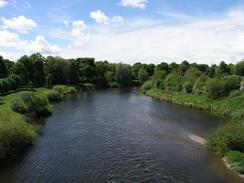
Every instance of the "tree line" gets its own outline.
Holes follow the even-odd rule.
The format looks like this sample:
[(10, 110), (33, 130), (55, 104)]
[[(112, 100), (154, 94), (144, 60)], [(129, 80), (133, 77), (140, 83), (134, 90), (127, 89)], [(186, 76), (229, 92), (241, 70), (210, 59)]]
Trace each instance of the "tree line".
[(15, 62), (5, 59), (0, 56), (0, 92), (2, 93), (22, 87), (32, 87), (51, 86), (61, 84), (68, 84), (77, 85), (81, 83), (93, 83), (98, 86), (105, 87), (138, 86), (149, 80), (150, 81), (145, 83), (151, 87), (173, 91), (183, 91), (183, 92), (199, 94), (206, 93), (209, 97), (216, 98), (227, 94), (232, 90), (241, 88), (241, 77), (244, 76), (244, 60), (235, 65), (233, 64), (227, 64), (223, 61), (218, 65), (213, 65), (190, 63), (184, 60), (180, 65), (174, 62), (170, 64), (163, 62), (157, 65), (151, 64), (143, 64), (138, 62), (133, 65), (119, 63), (117, 64), (106, 61), (97, 61), (96, 63), (94, 58), (88, 58), (66, 59), (59, 57), (48, 56), (47, 58), (38, 53), (36, 53), (29, 56), (25, 55), (20, 58)]
[[(92, 83), (98, 86), (105, 87), (137, 86), (146, 78), (153, 75), (155, 66), (153, 63), (148, 65), (144, 64), (135, 64), (133, 67), (127, 64), (118, 63), (120, 64), (109, 63), (108, 61), (97, 61), (96, 63), (94, 58), (88, 58), (66, 59), (59, 57), (48, 56), (47, 58), (38, 53), (36, 53), (29, 56), (25, 55), (20, 58), (15, 62), (5, 59), (0, 56), (0, 92), (2, 93), (17, 89), (21, 87), (31, 87), (52, 86), (60, 84), (67, 84), (76, 85), (82, 83)], [(140, 71), (140, 66), (142, 65), (146, 70)]]

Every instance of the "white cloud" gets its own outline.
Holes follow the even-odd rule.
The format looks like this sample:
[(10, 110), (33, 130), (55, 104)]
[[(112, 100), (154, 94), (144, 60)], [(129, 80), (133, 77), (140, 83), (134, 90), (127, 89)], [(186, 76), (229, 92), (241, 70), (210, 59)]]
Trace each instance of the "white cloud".
[(120, 5), (126, 7), (131, 7), (136, 8), (145, 9), (148, 2), (148, 0), (121, 0), (119, 4)]
[(70, 27), (69, 26), (69, 21), (65, 20), (63, 22), (66, 28)]
[(107, 17), (105, 13), (100, 10), (95, 10), (97, 11), (93, 11), (90, 13), (90, 17), (96, 21), (98, 23), (107, 24), (109, 20), (109, 19), (108, 15)]
[(26, 50), (30, 52), (38, 52), (44, 54), (58, 54), (60, 52), (60, 48), (56, 45), (53, 45), (49, 44), (43, 36), (37, 36), (35, 40), (33, 41), (27, 42), (26, 46), (27, 44)]
[(35, 40), (33, 41), (24, 40), (20, 39), (19, 35), (15, 33), (12, 33), (8, 31), (4, 30), (5, 31), (0, 31), (0, 47), (7, 48), (9, 48), (17, 50), (21, 50), (25, 52), (26, 53), (30, 53), (39, 52), (43, 54), (58, 54), (60, 50), (60, 49), (57, 45), (53, 45), (47, 42), (43, 36), (37, 36)]
[(96, 21), (97, 23), (102, 24), (116, 23), (120, 23), (124, 21), (124, 18), (120, 16), (116, 16), (110, 17), (105, 14), (105, 13), (100, 10), (95, 10), (97, 11), (93, 11), (90, 13), (90, 17)]
[[(183, 60), (188, 60), (191, 62), (198, 62), (210, 64), (215, 63), (219, 63), (219, 61), (224, 60), (227, 62), (237, 62), (244, 58), (244, 21), (239, 21), (244, 19), (244, 12), (239, 10), (234, 10), (221, 17), (209, 18), (194, 18), (185, 16), (183, 20), (178, 24), (166, 24), (163, 22), (159, 23), (158, 20), (152, 20), (148, 27), (147, 25), (144, 26), (140, 23), (135, 29), (129, 30), (127, 29), (128, 25), (133, 25), (136, 20), (135, 19), (127, 20), (118, 26), (114, 26), (109, 24), (92, 27), (92, 33), (89, 42), (81, 48), (76, 48), (68, 51), (63, 50), (63, 56), (69, 57), (90, 56), (100, 59), (109, 60), (117, 62), (122, 62), (133, 63), (138, 61), (159, 63), (163, 61), (171, 62), (173, 61), (180, 62)], [(146, 18), (145, 20), (139, 18), (139, 22), (148, 22), (150, 19)]]
[(6, 0), (5, 0), (0, 0), (0, 8), (4, 7), (9, 4), (8, 3)]
[[(78, 21), (74, 21), (72, 24), (73, 27), (71, 31), (71, 35), (74, 39), (73, 40), (73, 46), (77, 47), (78, 46), (84, 45), (82, 44), (86, 42), (90, 39), (90, 35), (86, 32), (87, 27), (83, 20), (76, 20)], [(72, 46), (70, 45), (69, 45), (70, 49)]]
[(29, 33), (27, 32), (31, 30), (36, 27), (37, 27), (37, 26), (36, 22), (31, 19), (29, 19), (24, 16), (18, 16), (20, 17), (15, 17), (12, 19), (7, 19), (3, 17), (1, 19), (3, 23), (3, 26), (1, 26), (5, 29), (10, 29), (15, 30), (21, 33)]

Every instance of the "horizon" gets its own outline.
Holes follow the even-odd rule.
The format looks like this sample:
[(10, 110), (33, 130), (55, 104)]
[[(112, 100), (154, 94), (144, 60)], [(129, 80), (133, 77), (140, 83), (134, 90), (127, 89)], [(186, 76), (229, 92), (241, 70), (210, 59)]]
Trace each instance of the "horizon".
[(46, 0), (39, 2), (33, 2), (26, 0), (0, 0), (0, 53), (3, 57), (11, 60), (15, 60), (24, 55), (28, 55), (38, 52), (45, 56), (51, 55), (65, 58), (90, 57), (100, 60), (107, 60), (114, 63), (121, 63), (133, 64), (139, 62), (149, 64), (149, 63), (158, 64), (162, 62), (173, 63), (171, 62), (181, 63), (184, 59), (191, 63), (198, 63), (211, 65), (218, 64), (222, 61), (235, 64), (244, 58), (244, 24), (242, 20), (244, 19), (244, 1), (234, 0), (198, 1), (188, 0), (184, 3), (179, 0), (114, 0), (103, 3), (98, 0), (91, 1), (77, 0), (70, 2), (66, 0), (58, 0), (54, 2), (49, 2)]

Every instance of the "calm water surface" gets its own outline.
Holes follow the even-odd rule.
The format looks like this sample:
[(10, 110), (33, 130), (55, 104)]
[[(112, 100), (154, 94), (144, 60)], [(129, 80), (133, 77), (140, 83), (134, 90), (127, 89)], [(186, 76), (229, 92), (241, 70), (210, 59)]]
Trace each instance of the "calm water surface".
[(209, 131), (215, 128), (221, 120), (205, 113), (195, 111), (185, 108), (157, 101), (149, 97), (140, 94), (134, 90), (126, 89), (111, 89), (80, 93), (80, 94), (68, 97), (65, 101), (56, 104), (53, 115), (47, 119), (41, 135), (33, 146), (18, 161), (11, 164), (2, 164), (0, 170), (0, 183), (62, 183), (95, 182), (97, 183), (108, 182), (120, 183), (125, 182), (145, 182), (182, 183), (238, 183), (242, 182), (235, 174), (225, 168), (221, 160), (202, 146), (192, 141), (187, 137), (191, 134), (196, 134), (200, 136), (205, 137)]

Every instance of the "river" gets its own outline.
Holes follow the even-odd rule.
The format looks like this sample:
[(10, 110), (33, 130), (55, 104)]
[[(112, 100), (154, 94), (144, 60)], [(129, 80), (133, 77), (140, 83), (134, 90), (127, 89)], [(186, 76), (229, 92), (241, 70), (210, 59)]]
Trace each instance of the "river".
[(0, 183), (64, 183), (93, 182), (97, 183), (108, 182), (114, 183), (137, 182), (190, 183), (239, 183), (243, 181), (232, 172), (226, 168), (220, 158), (213, 153), (207, 150), (204, 146), (193, 141), (188, 136), (193, 134), (204, 137), (212, 130), (217, 127), (222, 120), (216, 117), (206, 113), (179, 106), (158, 101), (142, 94), (133, 89), (110, 89), (106, 90), (102, 90), (83, 92), (76, 95), (67, 96), (64, 101), (55, 104), (53, 115), (45, 120), (45, 124), (40, 135), (33, 146), (28, 149), (17, 161), (0, 165)]

